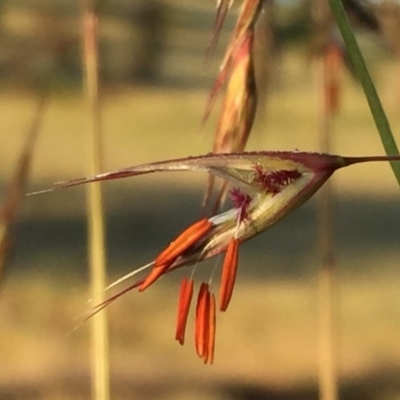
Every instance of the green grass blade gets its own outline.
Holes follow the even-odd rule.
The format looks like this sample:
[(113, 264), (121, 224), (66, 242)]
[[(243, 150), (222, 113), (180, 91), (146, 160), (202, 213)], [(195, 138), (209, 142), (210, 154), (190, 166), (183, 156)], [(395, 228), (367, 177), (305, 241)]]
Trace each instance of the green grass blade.
[[(343, 5), (342, 0), (329, 0), (332, 12), (335, 18), (336, 22), (344, 40), (346, 47), (358, 78), (362, 86), (382, 142), (384, 148), (387, 155), (398, 155), (399, 151), (391, 130), (390, 125), (373, 82), (366, 66), (365, 61), (359, 47), (354, 34), (347, 17)], [(391, 166), (400, 187), (400, 167), (399, 163), (391, 163)]]

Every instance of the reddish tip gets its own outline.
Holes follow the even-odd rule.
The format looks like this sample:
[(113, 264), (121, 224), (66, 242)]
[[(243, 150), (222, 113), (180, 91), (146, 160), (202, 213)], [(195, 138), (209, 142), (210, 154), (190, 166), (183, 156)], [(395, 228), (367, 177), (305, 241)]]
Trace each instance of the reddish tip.
[(186, 277), (182, 279), (179, 297), (177, 323), (175, 339), (182, 345), (184, 344), (186, 325), (187, 325), (187, 320), (192, 298), (193, 292), (194, 282), (191, 278), (189, 281)]
[(227, 308), (231, 300), (232, 295), (237, 273), (238, 261), (238, 257), (239, 241), (233, 237), (228, 244), (226, 253), (222, 269), (220, 289), (220, 310), (224, 312)]

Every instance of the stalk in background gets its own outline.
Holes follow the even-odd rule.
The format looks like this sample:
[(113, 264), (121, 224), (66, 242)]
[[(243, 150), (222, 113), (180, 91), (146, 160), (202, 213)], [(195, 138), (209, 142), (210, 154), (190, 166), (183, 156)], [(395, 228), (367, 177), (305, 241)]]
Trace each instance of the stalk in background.
[[(320, 400), (334, 400), (338, 399), (337, 346), (338, 330), (337, 307), (337, 284), (333, 213), (334, 191), (330, 180), (321, 190), (317, 198), (317, 226), (319, 261), (318, 282), (318, 294), (319, 354), (318, 383)], [(316, 38), (315, 42), (319, 45), (317, 57), (315, 62), (316, 88), (318, 95), (318, 133), (321, 152), (330, 152), (332, 148), (332, 141), (334, 133), (334, 118), (339, 108), (340, 98), (340, 84), (339, 79), (341, 56), (342, 52), (339, 44), (335, 38), (333, 32), (334, 27), (327, 0), (314, 0), (312, 11)]]
[[(88, 137), (88, 170), (91, 175), (101, 172), (102, 152), (99, 92), (98, 59), (97, 29), (98, 25), (98, 18), (91, 3), (86, 1), (83, 14), (83, 53), (85, 84), (85, 90), (88, 108), (88, 124), (89, 128)], [(91, 282), (91, 289), (92, 297), (102, 302), (106, 279), (105, 229), (104, 224), (102, 194), (100, 184), (88, 187), (87, 195), (88, 241), (88, 252)], [(98, 400), (106, 400), (110, 399), (109, 376), (109, 351), (107, 313), (100, 313), (92, 320), (91, 329), (92, 364), (92, 381), (93, 399)]]

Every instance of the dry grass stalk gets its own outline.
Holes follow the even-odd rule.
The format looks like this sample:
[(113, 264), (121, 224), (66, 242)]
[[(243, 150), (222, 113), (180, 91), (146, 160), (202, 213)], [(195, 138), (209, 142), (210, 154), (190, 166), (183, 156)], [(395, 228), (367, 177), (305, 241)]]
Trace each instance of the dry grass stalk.
[[(317, 200), (317, 221), (318, 245), (320, 260), (318, 286), (319, 310), (319, 399), (324, 400), (337, 400), (338, 394), (337, 359), (336, 360), (338, 331), (337, 320), (337, 290), (334, 233), (333, 212), (333, 194), (332, 182), (328, 182), (321, 190)], [(319, 57), (316, 63), (316, 81), (319, 104), (318, 113), (319, 121), (318, 132), (321, 152), (330, 152), (332, 148), (332, 140), (334, 133), (333, 120), (339, 109), (340, 104), (340, 66), (342, 58), (342, 50), (332, 34), (333, 28), (328, 3), (317, 0), (314, 5), (313, 15), (316, 28), (317, 43), (320, 43)]]
[[(99, 92), (97, 28), (98, 20), (88, 1), (85, 6), (83, 18), (83, 55), (85, 75), (85, 90), (88, 106), (89, 136), (88, 157), (88, 173), (92, 175), (101, 171), (102, 155), (101, 130)], [(87, 191), (88, 244), (89, 263), (91, 279), (91, 296), (101, 303), (106, 281), (105, 229), (104, 225), (102, 191), (99, 184), (89, 185)], [(107, 315), (104, 311), (92, 319), (91, 332), (92, 360), (92, 379), (93, 397), (97, 400), (106, 400), (110, 399), (109, 378), (108, 328)]]
[[(319, 331), (320, 337), (319, 346), (320, 350), (319, 383), (321, 400), (334, 400), (338, 399), (337, 346), (338, 329), (337, 314), (337, 290), (334, 231), (334, 222), (333, 218), (334, 206), (334, 193), (331, 181), (320, 192), (317, 203), (318, 246), (320, 255), (319, 284)], [(330, 152), (332, 148), (332, 138), (334, 134), (333, 120), (340, 107), (340, 88), (339, 77), (342, 52), (338, 45), (332, 40), (326, 48), (317, 68), (320, 91), (321, 106), (319, 112), (320, 116), (319, 127), (320, 148), (322, 152)]]
[(0, 284), (4, 276), (6, 263), (12, 246), (12, 241), (11, 232), (24, 198), (29, 175), (31, 168), (35, 145), (39, 133), (40, 127), (48, 101), (48, 92), (46, 91), (38, 100), (36, 109), (33, 120), (30, 127), (15, 170), (14, 176), (9, 185), (5, 199), (0, 210)]

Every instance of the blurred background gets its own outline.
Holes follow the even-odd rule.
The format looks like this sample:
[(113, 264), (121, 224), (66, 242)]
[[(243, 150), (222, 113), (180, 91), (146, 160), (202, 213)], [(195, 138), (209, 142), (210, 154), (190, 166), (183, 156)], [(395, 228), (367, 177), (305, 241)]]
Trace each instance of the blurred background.
[[(243, 246), (237, 282), (230, 310), (218, 318), (215, 365), (204, 367), (193, 351), (192, 314), (189, 319), (186, 345), (182, 348), (174, 341), (175, 319), (180, 277), (189, 271), (174, 272), (144, 293), (130, 292), (109, 308), (112, 399), (317, 399), (317, 240), (314, 200), (309, 203), (264, 234)], [(232, 9), (211, 66), (204, 68), (205, 53), (211, 38), (215, 7), (214, 1), (168, 0), (117, 0), (100, 5), (100, 42), (101, 110), (105, 147), (105, 171), (140, 163), (210, 152), (218, 107), (203, 129), (199, 128), (209, 91), (234, 24), (237, 8)], [(26, 198), (13, 234), (14, 246), (0, 285), (0, 399), (86, 399), (90, 397), (89, 324), (85, 324), (73, 331), (89, 308), (86, 238), (85, 189), (73, 188)], [(79, 2), (59, 0), (0, 1), (0, 197), (5, 194), (28, 131), (37, 117), (41, 121), (28, 192), (50, 187), (53, 182), (83, 176), (86, 169), (86, 107), (82, 92), (81, 8)], [(400, 246), (399, 189), (388, 164), (355, 166), (334, 175), (335, 211), (339, 296), (338, 301), (339, 333), (337, 353), (341, 399), (400, 399), (400, 340), (399, 262)], [(274, 35), (267, 52), (260, 51), (260, 64), (269, 70), (259, 82), (262, 100), (248, 150), (319, 150), (317, 133), (319, 97), (312, 62), (318, 55), (318, 41), (311, 28), (309, 1), (276, 1), (268, 11), (268, 32)], [(109, 281), (150, 261), (174, 236), (200, 216), (206, 175), (184, 173), (142, 177), (103, 184), (106, 206)], [(383, 27), (379, 32), (363, 18), (354, 20), (358, 37), (398, 143), (400, 139), (400, 3), (388, 0), (364, 2)], [(364, 96), (348, 64), (341, 71), (341, 107), (335, 121), (334, 152), (345, 155), (384, 154)], [(198, 267), (196, 275), (208, 279), (215, 264), (223, 260), (213, 260)], [(45, 109), (37, 107), (42, 92), (49, 93)]]

